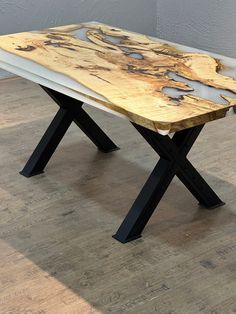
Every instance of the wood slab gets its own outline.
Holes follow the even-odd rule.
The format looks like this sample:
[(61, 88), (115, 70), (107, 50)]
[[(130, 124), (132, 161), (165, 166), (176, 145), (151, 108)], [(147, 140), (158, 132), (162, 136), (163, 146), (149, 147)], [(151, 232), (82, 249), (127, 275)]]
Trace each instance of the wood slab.
[[(136, 123), (164, 134), (177, 131), (224, 117), (231, 106), (236, 106), (236, 79), (223, 74), (226, 68), (220, 60), (205, 53), (193, 52), (181, 49), (176, 45), (111, 26), (97, 23), (80, 24), (63, 26), (50, 29), (0, 36), (0, 66), (12, 67), (13, 73), (15, 68), (37, 77), (65, 87), (87, 99), (126, 117)], [(236, 64), (236, 60), (231, 59), (233, 68)]]

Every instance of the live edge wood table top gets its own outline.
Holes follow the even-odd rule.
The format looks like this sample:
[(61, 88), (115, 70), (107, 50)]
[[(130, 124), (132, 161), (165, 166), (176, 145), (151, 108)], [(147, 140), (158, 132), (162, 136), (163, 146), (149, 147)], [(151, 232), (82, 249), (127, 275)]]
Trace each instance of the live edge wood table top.
[(232, 79), (232, 75), (236, 76), (236, 61), (233, 59), (202, 52), (195, 49), (186, 47), (114, 27), (94, 22), (70, 25), (36, 31), (0, 36), (0, 66), (20, 75), (63, 92), (65, 89), (72, 96), (104, 109), (110, 110), (140, 125), (163, 134), (177, 131), (224, 117), (229, 108), (236, 105), (236, 80)]
[[(194, 196), (200, 205), (211, 209), (224, 204), (186, 157), (206, 122), (225, 117), (228, 111), (236, 111), (236, 59), (222, 56), (121, 29), (96, 22), (85, 23), (63, 26), (36, 31), (0, 36), (0, 67), (39, 84), (57, 104), (60, 108), (32, 155), (21, 172), (25, 177), (41, 174), (73, 120), (79, 127), (101, 151), (106, 153), (119, 149), (112, 141), (89, 116), (81, 106), (86, 103), (129, 120), (160, 157), (158, 162), (127, 215), (113, 238), (123, 243), (139, 238), (144, 228), (172, 180), (175, 174)], [(175, 132), (173, 138), (167, 134)]]

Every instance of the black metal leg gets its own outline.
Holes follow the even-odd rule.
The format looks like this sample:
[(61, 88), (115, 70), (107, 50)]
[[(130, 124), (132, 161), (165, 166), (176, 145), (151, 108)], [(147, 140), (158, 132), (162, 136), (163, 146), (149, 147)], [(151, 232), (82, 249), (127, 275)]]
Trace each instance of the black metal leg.
[(116, 233), (113, 237), (123, 243), (131, 241), (140, 237), (142, 232), (156, 207), (167, 189), (174, 176), (177, 175), (180, 179), (201, 204), (209, 208), (217, 207), (224, 204), (192, 165), (186, 157), (191, 148), (198, 136), (203, 126), (199, 126), (176, 133), (172, 139), (168, 136), (162, 136), (157, 133), (135, 124), (133, 124), (140, 133), (161, 157), (157, 165), (154, 169), (124, 220)]
[(162, 136), (156, 133), (136, 125), (134, 125), (141, 134), (149, 143), (159, 155), (171, 160), (175, 160), (178, 165), (176, 173), (177, 176), (188, 189), (195, 197), (201, 205), (211, 209), (220, 206), (225, 205), (197, 171), (186, 157), (192, 146), (196, 140), (200, 133), (204, 125), (196, 126), (196, 127), (177, 132), (172, 139), (168, 136)]
[(177, 176), (182, 182), (186, 187), (194, 196), (198, 201), (200, 205), (205, 207), (209, 209), (214, 209), (225, 204), (217, 195), (211, 188), (204, 179), (196, 170), (193, 166), (189, 161), (186, 161), (184, 171), (179, 171), (177, 172)]
[(79, 127), (90, 139), (97, 147), (101, 152), (107, 153), (118, 150), (119, 149), (111, 140), (102, 130), (90, 117), (81, 107), (77, 107), (73, 108), (73, 114), (74, 118), (73, 120)]
[(26, 177), (30, 177), (42, 173), (46, 165), (53, 154), (64, 135), (71, 124), (73, 119), (71, 112), (63, 108), (60, 108), (56, 115), (43, 136), (36, 148), (23, 169), (20, 173), (21, 174)]
[(66, 95), (62, 94), (58, 92), (45, 87), (41, 86), (45, 91), (60, 107), (64, 107), (71, 111), (73, 115), (73, 120), (79, 127), (90, 139), (97, 147), (101, 151), (106, 153), (114, 151), (120, 149), (114, 143), (101, 129), (92, 119), (82, 108), (83, 102), (77, 100)]
[(141, 191), (127, 215), (125, 219), (119, 228), (117, 232), (113, 237), (120, 242), (125, 243), (131, 241), (140, 237), (142, 232), (144, 228), (164, 194), (172, 180), (175, 175), (175, 168), (172, 162), (161, 158), (154, 169)]
[(23, 169), (20, 173), (26, 177), (30, 177), (42, 173), (45, 167), (59, 144), (73, 120), (98, 148), (101, 151), (106, 153), (114, 151), (119, 149), (111, 140), (82, 108), (83, 103), (79, 101), (55, 91), (42, 86), (42, 87), (54, 101), (58, 104), (60, 108), (50, 125)]

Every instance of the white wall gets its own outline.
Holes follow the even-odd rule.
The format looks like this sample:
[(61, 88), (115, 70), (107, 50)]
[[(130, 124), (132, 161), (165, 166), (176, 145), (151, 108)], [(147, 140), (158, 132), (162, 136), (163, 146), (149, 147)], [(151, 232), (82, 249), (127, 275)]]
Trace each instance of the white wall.
[(236, 57), (236, 0), (157, 0), (157, 36), (171, 41), (175, 41), (181, 43), (191, 46), (204, 49), (226, 55)]
[(64, 24), (95, 20), (129, 28), (130, 30), (135, 30), (149, 34), (154, 34), (156, 21), (156, 0), (149, 0), (145, 1), (141, 0), (0, 0), (0, 34), (3, 34), (17, 32)]

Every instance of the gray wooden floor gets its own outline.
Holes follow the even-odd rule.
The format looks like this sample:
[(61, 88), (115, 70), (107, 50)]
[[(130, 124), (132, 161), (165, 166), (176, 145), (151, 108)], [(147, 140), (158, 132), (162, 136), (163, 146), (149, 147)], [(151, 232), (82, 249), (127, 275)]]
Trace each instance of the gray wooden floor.
[(98, 152), (76, 126), (72, 126), (48, 166), (44, 174), (28, 179), (18, 174), (41, 136), (57, 108), (44, 92), (37, 86), (22, 79), (1, 80), (0, 87), (1, 102), (0, 111), (0, 300), (0, 314), (120, 313), (197, 314), (224, 314), (236, 313), (236, 135), (236, 116), (214, 122), (207, 125), (190, 154), (190, 158), (202, 174), (228, 205), (211, 211), (198, 207), (196, 201), (179, 181), (175, 179), (148, 225), (141, 239), (125, 245), (120, 244), (111, 237), (118, 227), (156, 162), (157, 156), (128, 122), (88, 107), (89, 112), (122, 149), (109, 155)]

